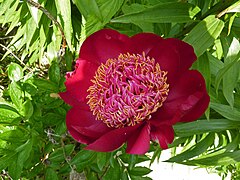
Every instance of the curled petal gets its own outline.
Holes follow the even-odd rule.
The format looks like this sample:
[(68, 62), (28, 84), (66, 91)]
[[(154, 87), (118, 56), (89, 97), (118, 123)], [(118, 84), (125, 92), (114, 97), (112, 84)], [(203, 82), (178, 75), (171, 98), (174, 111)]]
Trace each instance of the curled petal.
[(92, 142), (98, 138), (98, 136), (100, 136), (110, 130), (105, 124), (100, 121), (96, 121), (95, 118), (95, 116), (93, 116), (92, 112), (84, 110), (81, 109), (81, 107), (75, 106), (69, 110), (66, 117), (66, 124), (69, 132), (72, 136), (75, 139), (79, 142), (81, 143), (88, 144)]
[(140, 125), (141, 124), (133, 126), (132, 126), (116, 129), (114, 129), (106, 133), (101, 136), (95, 141), (87, 146), (86, 149), (91, 150), (93, 150), (101, 152), (106, 152), (113, 151), (117, 149), (123, 145), (129, 137), (130, 136), (131, 136)]
[(98, 31), (93, 34), (86, 39), (82, 45), (79, 55), (80, 58), (85, 59), (93, 63), (99, 64), (102, 63), (106, 62), (106, 60), (110, 58), (114, 58), (118, 57), (121, 53), (125, 53), (127, 52), (126, 47), (126, 43), (129, 39), (129, 37), (125, 35), (121, 34), (116, 31), (109, 29), (104, 29), (99, 31)]
[(161, 108), (157, 112), (152, 115), (151, 123), (156, 125), (165, 124), (174, 124), (180, 121), (193, 121), (199, 118), (204, 112), (207, 108), (209, 103), (209, 97), (207, 93), (204, 79), (198, 71), (192, 70), (184, 73), (179, 79), (173, 87), (170, 87), (169, 95)]
[(149, 150), (150, 144), (150, 125), (147, 123), (146, 123), (142, 126), (144, 127), (139, 128), (131, 135), (127, 141), (127, 147), (126, 152), (130, 154), (144, 154)]
[(151, 128), (151, 140), (156, 141), (159, 143), (162, 149), (166, 149), (168, 148), (168, 144), (172, 143), (174, 139), (174, 131), (172, 127), (173, 126), (168, 126), (167, 125), (163, 126), (155, 127)]
[(68, 73), (66, 77), (66, 81), (65, 84), (66, 88), (66, 92), (60, 93), (59, 94), (64, 101), (72, 106), (80, 104), (78, 103), (80, 102), (86, 102), (86, 96), (88, 95), (87, 90), (92, 84), (91, 80), (95, 74), (97, 67), (95, 64), (91, 63), (86, 60), (78, 59), (76, 63), (76, 67), (75, 71)]

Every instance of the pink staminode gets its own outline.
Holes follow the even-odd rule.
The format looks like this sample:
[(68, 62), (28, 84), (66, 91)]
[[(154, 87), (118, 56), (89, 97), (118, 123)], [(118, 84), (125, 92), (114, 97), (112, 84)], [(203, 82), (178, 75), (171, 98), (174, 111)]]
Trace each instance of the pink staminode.
[(120, 54), (118, 58), (112, 59), (108, 59), (105, 64), (101, 64), (97, 70), (94, 78), (92, 81), (93, 85), (88, 88), (89, 95), (86, 97), (89, 99), (88, 103), (92, 112), (96, 117), (97, 120), (101, 120), (110, 127), (119, 128), (128, 126), (132, 126), (145, 120), (150, 119), (151, 113), (156, 112), (158, 108), (162, 106), (162, 103), (166, 100), (170, 86), (167, 83), (167, 72), (161, 70), (159, 64), (155, 63), (155, 59), (148, 57), (147, 58), (144, 52), (142, 55), (128, 54)]

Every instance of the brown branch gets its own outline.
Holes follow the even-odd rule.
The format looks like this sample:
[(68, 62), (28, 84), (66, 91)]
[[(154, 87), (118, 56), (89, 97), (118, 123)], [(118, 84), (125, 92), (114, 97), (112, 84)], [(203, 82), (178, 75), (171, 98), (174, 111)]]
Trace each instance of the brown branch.
[(43, 7), (38, 3), (33, 1), (34, 0), (27, 0), (28, 3), (33, 6), (42, 11), (49, 19), (53, 21), (53, 22), (59, 29), (61, 33), (62, 39), (62, 46), (60, 50), (60, 56), (64, 56), (65, 52), (67, 46), (66, 39), (63, 29), (60, 24), (53, 15), (51, 15), (49, 11)]

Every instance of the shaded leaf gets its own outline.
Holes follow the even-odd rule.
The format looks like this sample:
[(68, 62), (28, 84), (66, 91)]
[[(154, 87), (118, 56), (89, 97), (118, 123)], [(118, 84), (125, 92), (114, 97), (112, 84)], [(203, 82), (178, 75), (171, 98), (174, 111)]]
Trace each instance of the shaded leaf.
[(201, 10), (197, 7), (195, 7), (190, 4), (186, 3), (166, 3), (157, 5), (151, 7), (139, 12), (131, 13), (117, 17), (111, 20), (111, 22), (131, 23), (134, 22), (142, 22), (161, 23), (170, 23), (177, 22), (179, 23), (188, 22), (192, 20), (192, 18)]
[(232, 121), (225, 119), (212, 119), (210, 120), (198, 120), (193, 122), (185, 123), (178, 124), (174, 125), (174, 130), (177, 136), (184, 137), (191, 136), (196, 134), (200, 134), (210, 132), (217, 132), (231, 129), (235, 129), (239, 127), (240, 127), (240, 123)]
[(22, 91), (21, 87), (18, 83), (14, 82), (12, 82), (9, 86), (9, 94), (11, 98), (12, 101), (19, 111), (22, 107)]
[(47, 168), (45, 174), (45, 180), (58, 180), (58, 176), (56, 172), (56, 171), (51, 168)]
[(73, 151), (75, 146), (73, 145), (75, 144), (69, 144), (67, 145), (66, 145), (63, 147), (57, 149), (52, 152), (49, 156), (49, 160), (52, 161), (57, 162), (61, 162), (65, 160), (65, 157), (66, 159), (68, 155), (69, 156)]
[(152, 170), (146, 167), (137, 166), (137, 167), (132, 168), (130, 172), (129, 173), (130, 175), (139, 176), (143, 176), (149, 174)]
[(216, 103), (212, 103), (214, 102), (210, 103), (210, 107), (220, 114), (224, 117), (230, 120), (235, 121), (240, 121), (240, 111), (237, 109), (233, 107), (233, 108), (227, 105)]
[(53, 61), (49, 69), (49, 79), (53, 82), (57, 84), (59, 84), (60, 78), (60, 69), (58, 63), (54, 62)]
[(33, 82), (39, 89), (46, 91), (46, 90), (49, 91), (54, 92), (58, 92), (58, 88), (56, 84), (48, 80), (44, 79), (34, 79)]

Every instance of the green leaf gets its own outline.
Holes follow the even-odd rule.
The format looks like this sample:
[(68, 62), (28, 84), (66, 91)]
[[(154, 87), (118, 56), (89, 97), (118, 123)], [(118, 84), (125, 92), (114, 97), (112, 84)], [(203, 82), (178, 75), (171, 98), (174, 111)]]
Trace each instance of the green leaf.
[(6, 1), (6, 0), (2, 2), (4, 3), (1, 3), (0, 8), (0, 16), (2, 16), (9, 8), (10, 10), (10, 8), (15, 1), (16, 0), (8, 0)]
[(125, 0), (97, 0), (97, 1), (99, 5), (101, 14), (102, 14), (104, 25), (110, 21), (111, 19), (116, 13), (120, 8), (122, 5), (124, 1)]
[(71, 165), (75, 165), (76, 167), (79, 171), (81, 170), (88, 165), (90, 165), (95, 159), (96, 161), (96, 152), (87, 150), (83, 150), (79, 151), (76, 155), (77, 156), (74, 156), (70, 163)]
[(15, 108), (12, 107), (6, 104), (1, 104), (0, 102), (0, 114), (1, 114), (0, 118), (0, 122), (2, 123), (6, 122), (4, 123), (10, 123), (15, 119), (20, 117), (20, 116)]
[[(22, 41), (22, 45), (26, 44), (26, 49), (29, 50), (29, 53), (33, 52), (31, 51), (36, 51), (36, 48), (34, 48), (34, 44), (39, 44), (39, 41), (34, 40), (36, 41), (34, 43), (33, 39), (35, 38), (34, 36), (36, 31), (37, 32), (40, 30), (37, 27), (37, 26), (33, 18), (31, 18), (27, 21), (26, 22), (25, 27), (26, 25), (26, 31), (23, 38), (26, 40), (24, 41)], [(21, 47), (20, 45), (19, 49)], [(36, 38), (38, 38), (37, 36)]]
[(38, 26), (38, 24), (40, 17), (41, 19), (42, 11), (39, 11), (36, 7), (32, 6), (27, 3), (28, 7), (33, 19), (34, 19), (34, 23), (35, 21), (37, 28)]
[(99, 8), (96, 0), (73, 0), (73, 1), (76, 5), (78, 9), (85, 18), (89, 18), (88, 17), (90, 14), (92, 15), (95, 15), (99, 20), (103, 20), (102, 15)]
[(45, 126), (55, 126), (59, 124), (60, 123), (65, 121), (65, 117), (55, 113), (51, 112), (49, 113), (48, 113), (43, 116), (39, 118), (43, 123)]
[(111, 22), (129, 23), (136, 22), (141, 22), (162, 23), (182, 23), (191, 21), (192, 19), (200, 10), (199, 8), (187, 3), (165, 3), (157, 5), (146, 9), (142, 11), (138, 12), (131, 13), (117, 17), (111, 20)]
[(9, 152), (4, 155), (5, 156), (0, 157), (0, 170), (3, 170), (7, 168), (7, 166), (11, 165), (9, 164), (14, 164), (16, 165), (14, 161), (14, 157), (16, 156), (16, 152)]
[(9, 86), (9, 94), (11, 98), (12, 101), (19, 111), (22, 107), (22, 90), (20, 86), (17, 82), (12, 82)]
[(210, 103), (210, 107), (220, 114), (224, 117), (230, 120), (235, 121), (240, 121), (240, 111), (236, 108), (226, 105), (217, 103), (212, 103), (214, 102)]
[(220, 83), (221, 83), (221, 81), (226, 73), (228, 72), (230, 68), (234, 66), (237, 62), (238, 61), (234, 61), (230, 63), (223, 67), (223, 68), (219, 70), (216, 76), (215, 82), (215, 86), (216, 92), (218, 91)]
[(73, 145), (75, 144), (67, 144), (69, 145), (65, 145), (64, 147), (59, 148), (55, 150), (50, 154), (48, 159), (51, 161), (57, 162), (61, 162), (65, 161), (65, 158), (70, 155), (73, 151), (75, 146)]
[(200, 158), (188, 161), (183, 163), (184, 164), (189, 165), (193, 165), (214, 166), (225, 165), (234, 164), (240, 162), (240, 150), (232, 152), (225, 152), (215, 155), (211, 155), (211, 154), (203, 156)]
[[(238, 81), (239, 74), (240, 64), (239, 62), (235, 63), (232, 64), (235, 64), (231, 66), (226, 72), (223, 77), (223, 93), (230, 106), (233, 107), (234, 103), (234, 97), (233, 92), (236, 85)], [(228, 50), (228, 52), (225, 58), (224, 63), (225, 68), (227, 65), (237, 61), (240, 57), (240, 44), (238, 40), (234, 37)]]
[(214, 143), (214, 139), (215, 139), (214, 133), (210, 133), (203, 139), (199, 142), (197, 142), (194, 146), (187, 150), (167, 160), (166, 162), (181, 162), (185, 160), (187, 160), (194, 157), (199, 155), (203, 153)]
[(139, 176), (143, 176), (149, 174), (152, 170), (146, 167), (137, 166), (137, 167), (132, 168), (132, 169), (129, 173), (130, 175)]
[(47, 168), (45, 174), (45, 180), (58, 180), (59, 179), (57, 174), (56, 171), (51, 168)]
[(211, 15), (207, 17), (202, 21), (196, 25), (184, 39), (184, 41), (190, 44), (194, 47), (195, 52), (198, 57), (202, 55), (209, 47), (213, 45), (215, 40), (220, 34), (221, 33), (224, 26), (224, 22), (214, 17), (216, 16), (213, 15)]
[(177, 136), (182, 137), (192, 136), (192, 135), (205, 133), (210, 132), (218, 132), (227, 130), (231, 129), (235, 129), (240, 127), (240, 125), (238, 122), (232, 121), (225, 119), (212, 119), (208, 120), (198, 120), (193, 122), (185, 123), (178, 124), (174, 125), (174, 130)]
[(135, 176), (131, 175), (130, 178), (131, 176), (131, 180), (153, 180), (149, 177), (145, 177)]
[(11, 63), (8, 68), (8, 76), (11, 81), (15, 82), (20, 80), (23, 76), (23, 71), (22, 67), (18, 64), (14, 63)]
[(108, 160), (107, 157), (107, 153), (102, 152), (104, 153), (98, 152), (97, 155), (97, 164), (98, 168), (102, 171), (104, 167), (105, 167)]
[(114, 180), (120, 179), (121, 175), (121, 167), (117, 160), (115, 160), (114, 163), (114, 167), (111, 167), (110, 165), (110, 167), (103, 178), (103, 180), (116, 179)]
[(223, 148), (226, 149), (226, 152), (230, 152), (237, 149), (239, 145), (239, 143), (240, 137), (238, 133), (235, 138), (234, 136), (233, 139), (233, 140), (226, 145), (227, 146)]
[(56, 5), (58, 13), (58, 17), (60, 20), (61, 24), (63, 28), (67, 43), (71, 51), (73, 51), (72, 42), (71, 44), (72, 36), (72, 28), (71, 11), (71, 1), (67, 0), (55, 0)]
[(126, 162), (130, 163), (129, 164), (129, 168), (130, 170), (134, 167), (137, 162), (138, 157), (136, 156), (138, 155), (133, 155), (131, 154), (127, 160)]
[(20, 114), (26, 118), (27, 119), (28, 119), (32, 116), (34, 109), (31, 101), (29, 100), (28, 100), (23, 103), (21, 108), (19, 112), (20, 112)]
[(53, 61), (49, 69), (49, 79), (53, 82), (57, 84), (59, 84), (60, 78), (61, 78), (60, 75), (60, 69), (58, 63), (54, 62)]
[(85, 2), (90, 3), (88, 6), (82, 6), (83, 7), (90, 7), (86, 9), (87, 16), (84, 16), (86, 21), (87, 22), (83, 21), (83, 27), (81, 33), (81, 41), (84, 41), (86, 37), (87, 37), (91, 34), (103, 28), (106, 24), (110, 22), (111, 18), (113, 17), (123, 4), (124, 0), (93, 0), (87, 1), (82, 0), (81, 3), (82, 5), (85, 4)]
[(8, 130), (1, 133), (0, 134), (0, 139), (4, 141), (8, 141), (7, 142), (16, 144), (23, 143), (27, 141), (28, 135), (24, 132), (19, 129), (15, 129), (17, 130)]
[(22, 171), (24, 164), (28, 158), (32, 149), (32, 140), (28, 140), (26, 143), (20, 146), (15, 150), (18, 153), (14, 156), (15, 160), (15, 163), (10, 164), (9, 167), (9, 172), (10, 176), (14, 179), (19, 179), (22, 172)]
[(220, 17), (226, 13), (229, 13), (240, 12), (240, 1), (238, 1), (236, 2), (220, 13), (217, 15)]
[(5, 11), (4, 17), (4, 20), (3, 25), (9, 21), (9, 19), (13, 18), (13, 14), (15, 13), (20, 1), (21, 0), (16, 0), (13, 5), (13, 3), (7, 5), (11, 5), (7, 7), (9, 8)]
[(34, 84), (40, 89), (46, 91), (54, 92), (58, 92), (58, 86), (54, 83), (48, 80), (44, 79), (36, 79), (36, 77), (33, 81)]
[(208, 60), (209, 58), (210, 67), (210, 71), (212, 75), (216, 76), (219, 70), (223, 68), (224, 66), (223, 62), (218, 59), (208, 52), (207, 51)]
[[(135, 3), (130, 5), (129, 6), (125, 4), (122, 8), (123, 13), (126, 14), (134, 13), (142, 11), (148, 8), (144, 5)], [(154, 32), (154, 28), (153, 23), (146, 23), (137, 21), (135, 22), (133, 21), (131, 22), (138, 26), (144, 31), (142, 32)]]

